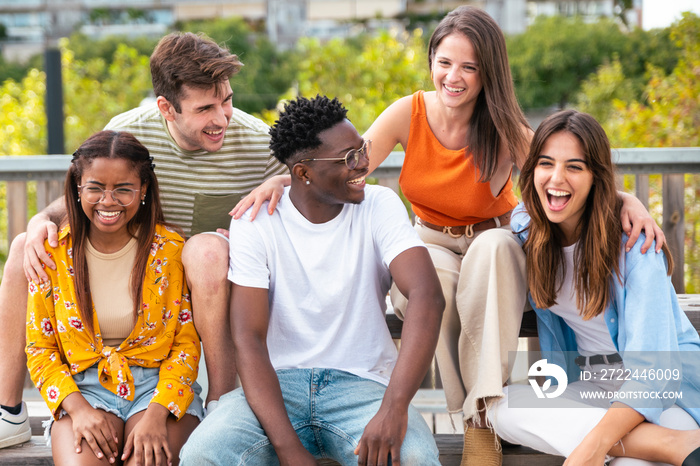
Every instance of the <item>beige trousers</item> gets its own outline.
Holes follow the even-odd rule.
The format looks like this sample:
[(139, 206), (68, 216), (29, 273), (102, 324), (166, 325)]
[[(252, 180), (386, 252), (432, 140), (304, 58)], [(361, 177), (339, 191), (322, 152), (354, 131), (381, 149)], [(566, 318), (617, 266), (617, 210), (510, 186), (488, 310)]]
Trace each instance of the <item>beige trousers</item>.
[[(478, 414), (477, 401), (484, 398), (487, 409), (493, 400), (503, 397), (503, 386), (510, 374), (509, 351), (516, 351), (526, 294), (525, 255), (512, 233), (509, 225), (478, 232), (471, 239), (463, 235), (455, 239), (448, 234), (427, 228), (416, 222), (415, 228), (427, 246), (439, 277), (446, 302), (436, 353), (437, 361), (447, 402), (447, 408), (450, 413), (463, 412), (464, 420), (470, 420)], [(396, 314), (402, 317), (407, 301), (394, 285), (391, 290), (391, 298)]]

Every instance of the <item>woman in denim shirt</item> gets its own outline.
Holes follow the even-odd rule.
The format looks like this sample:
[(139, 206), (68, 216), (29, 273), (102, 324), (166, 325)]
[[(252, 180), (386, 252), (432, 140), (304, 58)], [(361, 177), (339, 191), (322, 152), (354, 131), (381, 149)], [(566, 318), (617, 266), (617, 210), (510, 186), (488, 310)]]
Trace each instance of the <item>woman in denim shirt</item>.
[(630, 250), (624, 250), (627, 239), (622, 232), (609, 142), (602, 127), (589, 115), (569, 109), (548, 117), (536, 131), (520, 180), (524, 206), (517, 208), (510, 223), (526, 252), (530, 301), (537, 314), (542, 358), (531, 366), (528, 376), (553, 376), (540, 387), (535, 383), (507, 386), (507, 394), (488, 414), (498, 434), (507, 441), (567, 457), (567, 464), (601, 464), (614, 457), (614, 464), (648, 464), (656, 462), (688, 466), (700, 463), (700, 338), (679, 305), (669, 277), (674, 266), (666, 246), (660, 254), (641, 254), (642, 236)]

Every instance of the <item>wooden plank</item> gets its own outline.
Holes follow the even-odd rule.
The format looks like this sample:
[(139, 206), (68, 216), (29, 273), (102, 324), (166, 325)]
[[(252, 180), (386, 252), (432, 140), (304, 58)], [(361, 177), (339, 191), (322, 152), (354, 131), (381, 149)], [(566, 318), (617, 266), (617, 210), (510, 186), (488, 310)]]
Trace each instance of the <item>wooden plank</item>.
[[(519, 337), (537, 337), (536, 318), (534, 311), (529, 311), (524, 313)], [(386, 315), (386, 322), (393, 339), (401, 339), (402, 322), (395, 314), (391, 313)]]
[(27, 200), (26, 183), (21, 181), (8, 181), (6, 184), (6, 195), (8, 210), (8, 228), (7, 232), (8, 238), (8, 250), (12, 241), (16, 236), (25, 231), (27, 223)]
[[(546, 454), (530, 449), (530, 448), (503, 443), (503, 466), (559, 466), (563, 464), (565, 458)], [(440, 452), (440, 461), (443, 466), (459, 466), (462, 458), (463, 442), (463, 436), (451, 434), (435, 434), (435, 439)]]
[[(503, 466), (559, 466), (563, 464), (565, 458), (546, 454), (525, 447), (512, 445), (503, 443)], [(440, 462), (442, 466), (459, 466), (462, 458), (463, 442), (463, 435), (459, 434), (436, 434), (434, 437), (440, 453)], [(326, 459), (316, 461), (320, 465), (329, 466), (338, 464), (336, 461)]]
[(48, 181), (48, 199), (49, 203), (59, 198), (64, 195), (64, 184), (65, 180), (63, 178), (59, 180), (52, 180)]
[(666, 236), (668, 246), (673, 256), (674, 264), (674, 270), (672, 276), (672, 282), (675, 288), (676, 292), (680, 294), (685, 293), (684, 278), (684, 231), (685, 227), (684, 220), (685, 216), (684, 205), (684, 191), (685, 183), (683, 174), (663, 174), (663, 221), (662, 228)]
[(0, 450), (0, 463), (4, 466), (54, 466), (50, 447), (46, 446), (43, 436), (33, 436), (30, 442), (25, 443)]
[(37, 210), (38, 212), (42, 210), (52, 202), (63, 195), (63, 182), (59, 180), (41, 180), (37, 182), (36, 196)]
[(38, 436), (43, 437), (44, 431), (42, 424), (45, 420), (48, 420), (48, 417), (35, 416), (31, 416), (29, 418), (32, 436)]
[(649, 210), (649, 175), (639, 174), (635, 176), (635, 191), (636, 197), (640, 200), (647, 210)]

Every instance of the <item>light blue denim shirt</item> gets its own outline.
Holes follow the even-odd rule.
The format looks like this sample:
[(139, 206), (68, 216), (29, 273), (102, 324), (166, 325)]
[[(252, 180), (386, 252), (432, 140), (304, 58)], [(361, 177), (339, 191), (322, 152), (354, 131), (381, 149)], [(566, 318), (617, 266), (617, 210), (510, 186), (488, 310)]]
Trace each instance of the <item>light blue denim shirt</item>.
[[(615, 279), (613, 285), (613, 298), (604, 311), (604, 318), (613, 341), (622, 357), (626, 369), (633, 370), (637, 367), (679, 368), (681, 372), (680, 380), (664, 377), (651, 380), (638, 378), (625, 382), (620, 390), (628, 393), (641, 391), (660, 393), (672, 391), (682, 391), (682, 399), (648, 399), (641, 402), (631, 402), (618, 396), (612, 399), (629, 405), (645, 417), (647, 421), (658, 424), (661, 412), (675, 403), (685, 410), (700, 424), (700, 340), (698, 334), (681, 308), (667, 272), (667, 265), (664, 253), (655, 254), (653, 245), (645, 255), (640, 250), (645, 238), (642, 234), (629, 252), (624, 252), (624, 245), (628, 238), (623, 234), (620, 266), (621, 280)], [(537, 309), (530, 295), (530, 302), (537, 315), (538, 333), (542, 356), (566, 370), (569, 382), (579, 379), (580, 372), (578, 366), (573, 362), (577, 349), (574, 333), (563, 319), (546, 309)], [(526, 229), (530, 219), (522, 203), (515, 208), (511, 220), (511, 228), (522, 245), (529, 234)], [(686, 351), (699, 352), (695, 354), (681, 354)]]

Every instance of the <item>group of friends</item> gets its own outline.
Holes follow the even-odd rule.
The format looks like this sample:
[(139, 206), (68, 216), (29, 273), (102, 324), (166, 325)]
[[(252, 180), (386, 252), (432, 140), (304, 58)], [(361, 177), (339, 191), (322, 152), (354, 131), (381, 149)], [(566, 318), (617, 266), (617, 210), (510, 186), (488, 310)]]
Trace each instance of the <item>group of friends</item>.
[[(589, 115), (568, 109), (550, 116), (533, 132), (516, 101), (503, 34), (493, 19), (479, 8), (459, 7), (441, 21), (430, 39), (428, 64), (435, 91), (420, 90), (391, 104), (361, 137), (340, 101), (323, 96), (288, 101), (272, 128), (232, 106), (231, 79), (242, 66), (236, 56), (200, 34), (174, 33), (161, 39), (150, 59), (156, 103), (120, 114), (75, 150), (65, 181), (65, 195), (30, 220), (26, 232), (13, 240), (0, 287), (0, 374), (0, 448), (31, 438), (22, 389), (26, 367), (53, 415), (44, 430), (56, 465), (124, 464), (129, 465), (272, 464), (315, 465), (318, 458), (331, 458), (345, 465), (441, 464), (430, 429), (411, 403), (435, 355), (450, 413), (462, 413), (465, 427), (463, 465), (501, 465), (500, 439), (566, 457), (567, 464), (700, 464), (700, 338), (680, 308), (669, 278), (673, 265), (661, 232), (638, 199), (616, 191), (609, 142), (601, 126)], [(556, 409), (518, 407), (534, 395), (531, 386), (508, 385), (523, 312), (535, 309), (542, 353), (567, 371), (569, 383)], [(413, 226), (399, 197), (390, 189), (366, 184), (366, 179), (398, 144), (406, 151), (399, 184), (416, 217)], [(651, 354), (662, 354), (675, 377), (612, 382), (604, 377), (578, 377), (647, 366)], [(404, 323), (399, 352), (385, 324), (386, 294)], [(651, 399), (639, 404), (621, 395), (633, 391), (682, 391), (682, 399)], [(205, 355), (208, 378), (206, 405), (196, 380), (201, 356)], [(521, 205), (514, 192), (513, 166), (520, 170)], [(600, 392), (595, 404), (581, 398), (584, 391)]]

